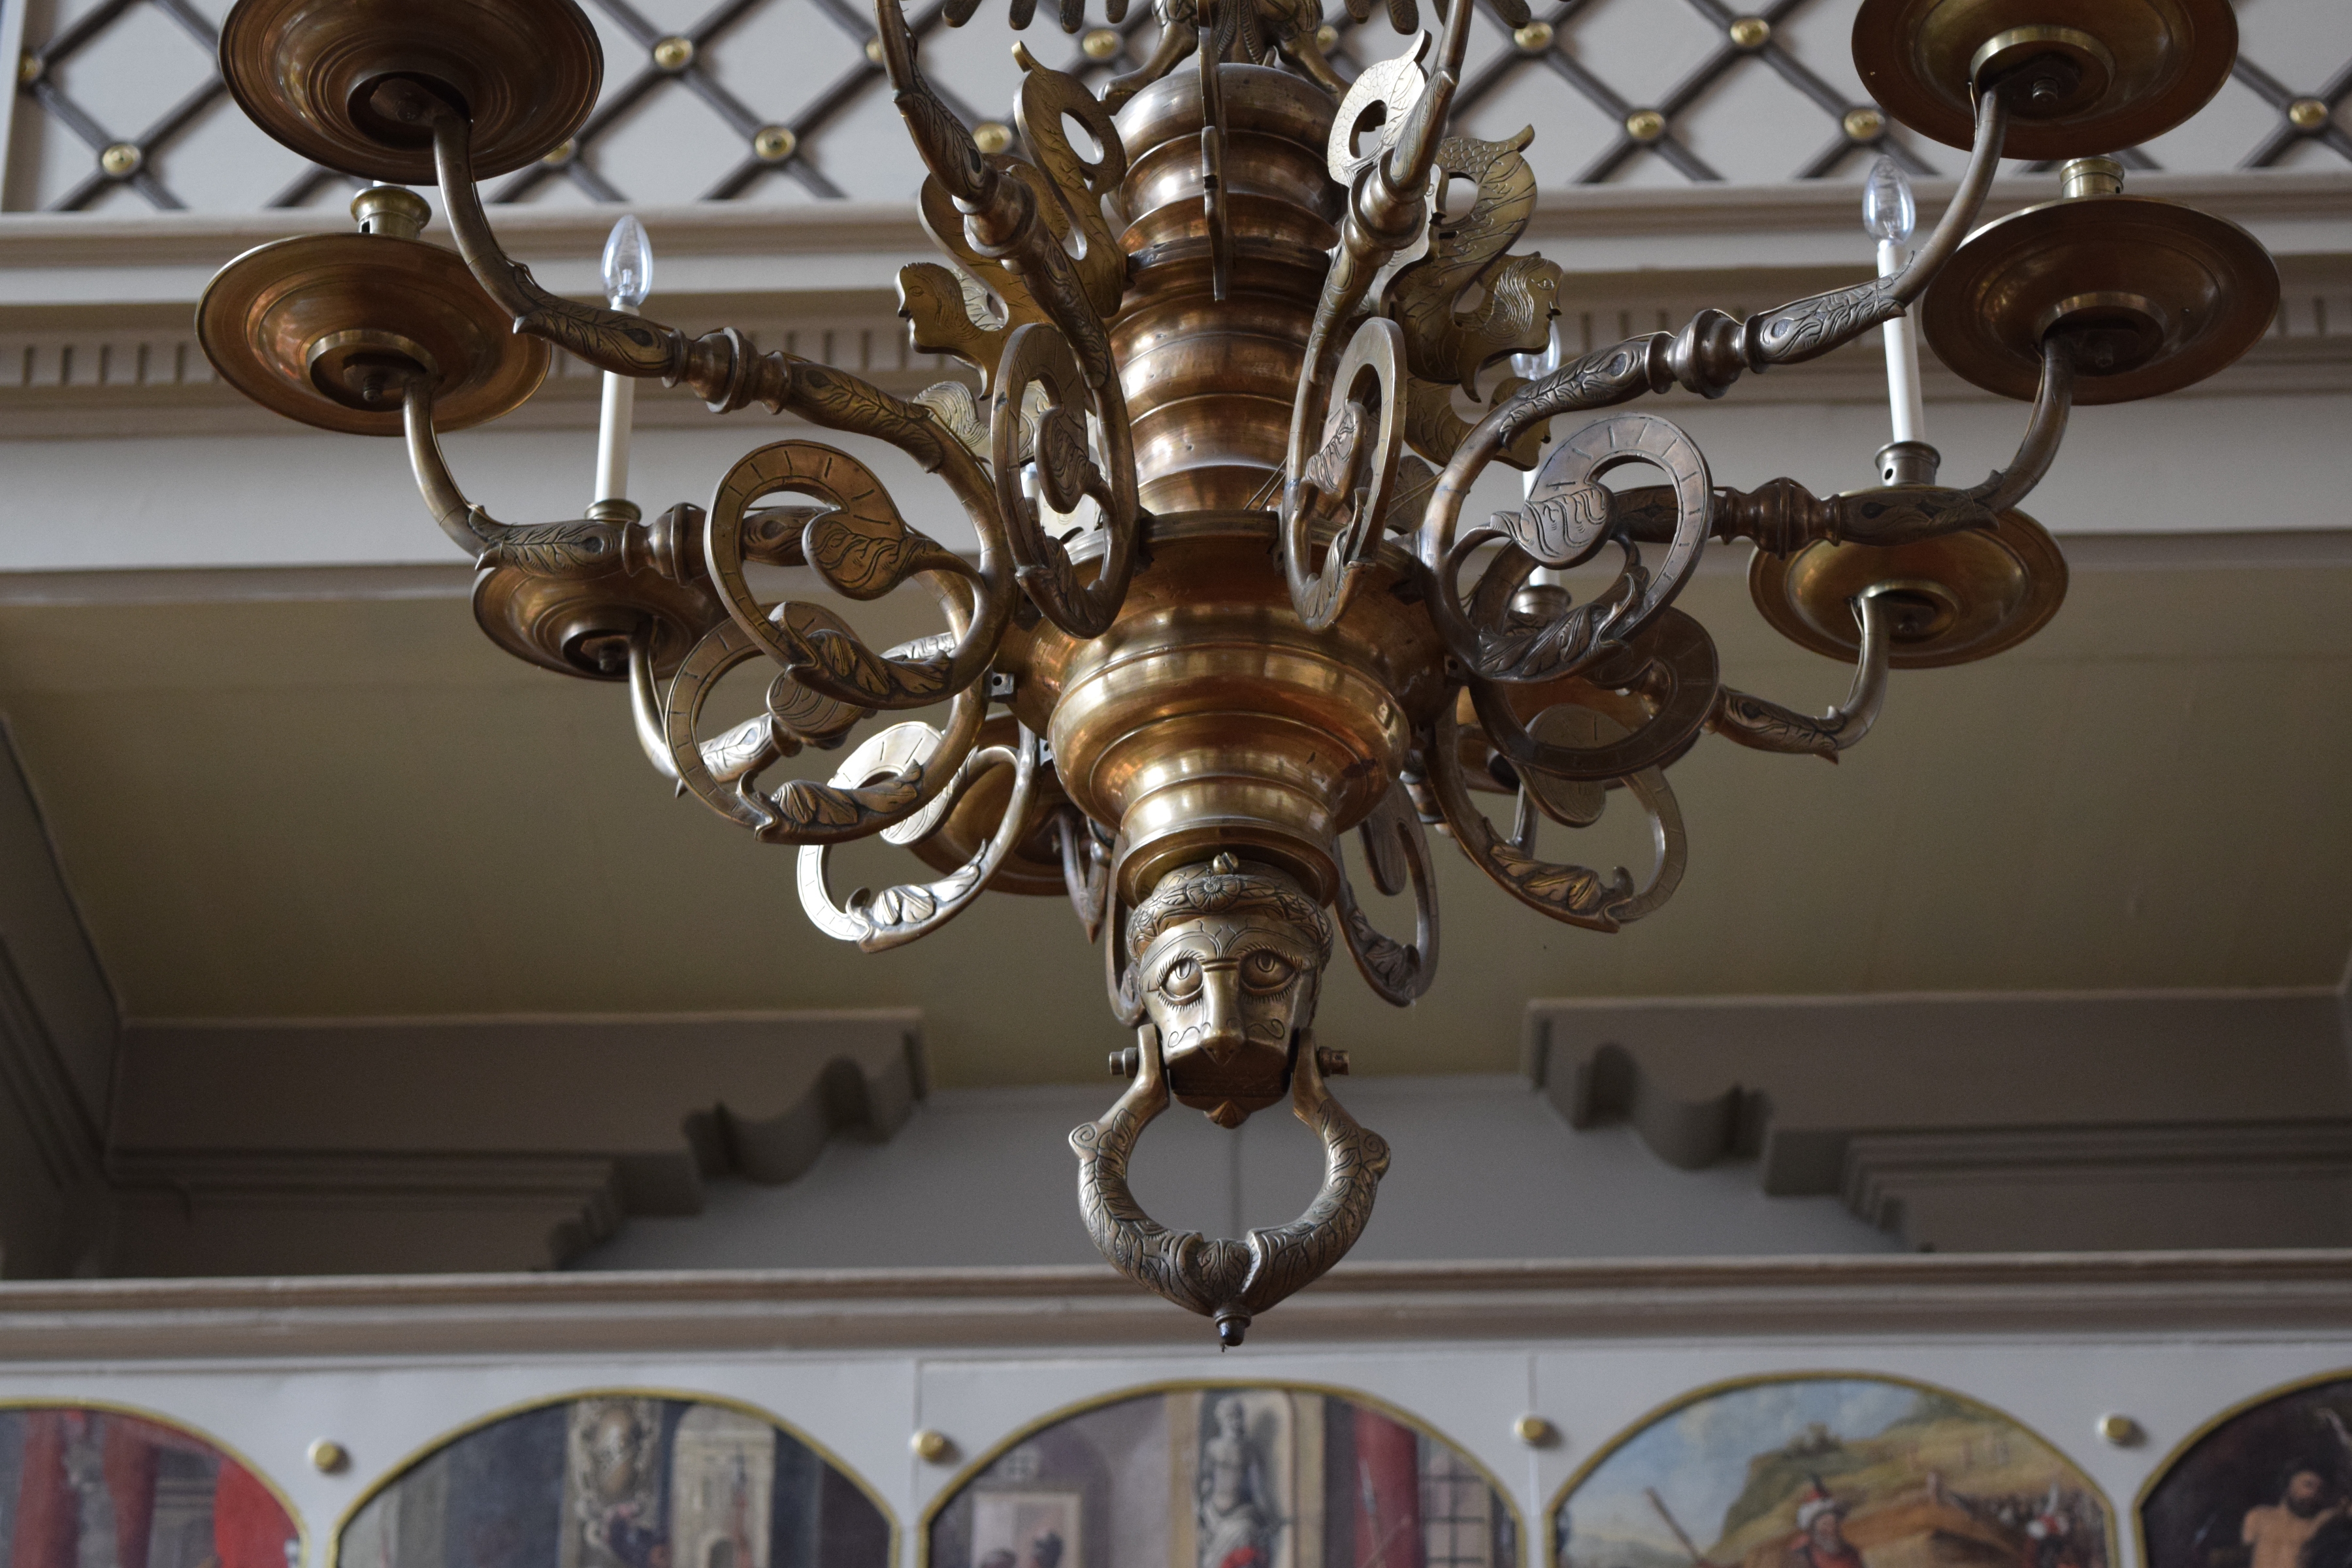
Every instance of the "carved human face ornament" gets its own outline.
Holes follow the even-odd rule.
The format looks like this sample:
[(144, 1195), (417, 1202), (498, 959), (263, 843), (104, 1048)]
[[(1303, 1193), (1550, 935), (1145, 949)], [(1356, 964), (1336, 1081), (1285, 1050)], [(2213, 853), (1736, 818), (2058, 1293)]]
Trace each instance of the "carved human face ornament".
[(1130, 921), (1129, 941), (1146, 1011), (1158, 1032), (1171, 1091), (1228, 1127), (1284, 1094), (1293, 1033), (1311, 1022), (1331, 938), (1321, 910), (1286, 876), (1222, 855), (1208, 863), (1181, 868), (1166, 876)]

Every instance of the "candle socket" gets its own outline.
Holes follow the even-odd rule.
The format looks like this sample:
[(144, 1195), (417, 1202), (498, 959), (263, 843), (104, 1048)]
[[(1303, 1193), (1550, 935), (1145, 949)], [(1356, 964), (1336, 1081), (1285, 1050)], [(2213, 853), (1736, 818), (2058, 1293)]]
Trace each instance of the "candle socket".
[(1882, 447), (1876, 456), (1881, 482), (1885, 485), (1931, 485), (1936, 481), (1940, 465), (1940, 454), (1932, 445), (1917, 440), (1899, 440)]

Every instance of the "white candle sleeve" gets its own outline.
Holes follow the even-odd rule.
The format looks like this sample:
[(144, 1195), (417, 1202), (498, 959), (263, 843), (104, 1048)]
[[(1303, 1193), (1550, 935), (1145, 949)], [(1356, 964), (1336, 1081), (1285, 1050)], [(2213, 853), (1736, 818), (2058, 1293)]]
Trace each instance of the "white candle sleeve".
[[(1923, 440), (1924, 409), (1916, 320), (1908, 314), (1886, 322), (1883, 328), (1891, 414), (1892, 439), (1896, 442)], [(1881, 240), (1877, 247), (1879, 272), (1883, 278), (1901, 269), (1907, 259), (1904, 247), (1895, 241)]]
[(600, 419), (595, 497), (596, 500), (626, 499), (635, 384), (635, 378), (607, 373), (603, 376), (603, 397)]

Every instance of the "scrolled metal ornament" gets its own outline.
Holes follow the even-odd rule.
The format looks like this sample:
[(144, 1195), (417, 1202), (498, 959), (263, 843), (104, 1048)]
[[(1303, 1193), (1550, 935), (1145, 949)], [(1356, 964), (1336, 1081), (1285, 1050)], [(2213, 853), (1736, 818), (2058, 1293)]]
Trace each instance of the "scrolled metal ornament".
[[(1382, 524), (1391, 504), (1404, 432), (1401, 398), (1402, 337), (1395, 322), (1373, 317), (1358, 328), (1333, 374), (1322, 442), (1283, 500), (1282, 560), (1294, 609), (1308, 631), (1322, 631), (1337, 621), (1381, 540)], [(1319, 521), (1334, 528), (1319, 567), (1310, 568), (1311, 530)]]
[[(1030, 323), (1014, 330), (1008, 341), (991, 399), (991, 450), (997, 493), (1021, 586), (1043, 616), (1073, 637), (1091, 638), (1108, 627), (1119, 606), (1134, 567), (1140, 535), (1133, 523), (1132, 469), (1127, 486), (1128, 523), (1118, 525), (1119, 499), (1088, 451), (1086, 385), (1067, 342), (1048, 323)], [(1092, 582), (1081, 585), (1066, 543), (1047, 532), (1038, 499), (1057, 512), (1069, 513), (1089, 497), (1097, 503), (1108, 550)], [(1033, 463), (1037, 500), (1027, 495), (1024, 474)], [(1042, 411), (1030, 411), (1032, 387), (1045, 394)]]
[(1450, 831), (1467, 858), (1512, 897), (1554, 921), (1610, 933), (1661, 907), (1679, 884), (1686, 860), (1687, 846), (1678, 805), (1662, 770), (1654, 766), (1633, 772), (1622, 780), (1650, 821), (1656, 860), (1647, 882), (1637, 889), (1631, 873), (1621, 866), (1607, 876), (1580, 865), (1545, 861), (1517, 843), (1500, 835), (1471, 799), (1459, 762), (1459, 722), (1450, 706), (1440, 713), (1429, 750), (1431, 787)]
[(1726, 686), (1707, 723), (1711, 730), (1738, 743), (1759, 751), (1817, 755), (1832, 762), (1868, 734), (1883, 706), (1886, 688), (1890, 639), (1885, 596), (1898, 585), (1890, 584), (1865, 590), (1852, 602), (1860, 631), (1861, 650), (1852, 688), (1845, 701), (1819, 717), (1807, 716), (1769, 700)]
[[(870, 953), (905, 945), (941, 927), (972, 904), (1024, 836), (1040, 768), (1038, 738), (1024, 730), (1017, 747), (982, 746), (966, 755), (952, 784), (926, 810), (947, 806), (987, 770), (1012, 767), (1015, 776), (1005, 812), (996, 830), (966, 864), (929, 883), (897, 885), (877, 892), (861, 889), (844, 903), (835, 903), (826, 880), (830, 844), (804, 844), (798, 856), (797, 881), (803, 910), (821, 931)], [(942, 739), (938, 731), (919, 722), (898, 725), (875, 735), (841, 764), (830, 782), (835, 788), (852, 790), (903, 776), (909, 764), (926, 761)]]
[(1374, 885), (1381, 893), (1394, 895), (1410, 888), (1415, 903), (1415, 931), (1411, 943), (1401, 943), (1381, 932), (1360, 908), (1342, 858), (1335, 906), (1344, 940), (1366, 984), (1383, 1000), (1399, 1006), (1408, 1005), (1426, 993), (1434, 979), (1438, 959), (1440, 928), (1436, 889), (1426, 835), (1404, 784), (1395, 784), (1359, 830)]

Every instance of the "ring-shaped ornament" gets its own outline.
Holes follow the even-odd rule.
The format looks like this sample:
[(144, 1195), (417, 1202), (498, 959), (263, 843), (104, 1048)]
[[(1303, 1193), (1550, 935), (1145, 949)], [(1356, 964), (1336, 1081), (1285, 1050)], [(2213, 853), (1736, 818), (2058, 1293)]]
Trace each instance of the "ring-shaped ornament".
[(1718, 660), (1713, 642), (1702, 625), (1683, 611), (1669, 609), (1618, 653), (1582, 670), (1585, 679), (1614, 689), (1638, 690), (1655, 707), (1651, 718), (1621, 739), (1588, 748), (1549, 743), (1536, 739), (1513, 710), (1507, 693), (1496, 683), (1472, 677), (1467, 685), (1479, 720), (1496, 751), (1517, 768), (1534, 770), (1569, 780), (1602, 781), (1624, 778), (1643, 769), (1666, 765), (1686, 752), (1717, 710), (1721, 689)]
[[(1382, 538), (1382, 526), (1393, 492), (1403, 440), (1404, 339), (1399, 323), (1377, 316), (1363, 322), (1350, 339), (1335, 370), (1321, 441), (1286, 499), (1282, 537), (1283, 562), (1295, 611), (1309, 632), (1324, 631), (1341, 616), (1364, 568), (1370, 563)], [(1312, 521), (1345, 505), (1353, 509), (1328, 542), (1320, 570), (1309, 572)], [(1378, 427), (1369, 437), (1360, 426), (1367, 414)], [(1369, 383), (1370, 395), (1358, 396)]]
[[(1412, 53), (1374, 62), (1355, 79), (1340, 100), (1327, 143), (1327, 169), (1333, 182), (1343, 188), (1351, 187), (1358, 170), (1392, 147), (1401, 137), (1426, 80)], [(1363, 132), (1368, 146), (1357, 146), (1358, 124), (1376, 107), (1384, 111), (1381, 123)]]
[(720, 677), (769, 651), (730, 619), (705, 635), (674, 674), (663, 702), (664, 736), (678, 784), (712, 809), (765, 842), (796, 844), (840, 843), (868, 837), (914, 816), (942, 794), (976, 744), (988, 702), (980, 686), (967, 686), (955, 695), (945, 731), (931, 747), (906, 756), (899, 773), (885, 782), (853, 789), (794, 779), (769, 795), (756, 792), (756, 771), (722, 780), (709, 767), (696, 731), (705, 703)]
[[(1090, 638), (1108, 629), (1119, 607), (1133, 564), (1136, 534), (1130, 505), (1123, 525), (1118, 500), (1092, 459), (1087, 444), (1088, 390), (1067, 339), (1051, 323), (1033, 322), (1014, 328), (1004, 346), (991, 392), (991, 459), (999, 503), (1021, 586), (1047, 620), (1074, 638)], [(1040, 497), (1059, 512), (1072, 511), (1085, 496), (1096, 498), (1109, 546), (1093, 583), (1082, 586), (1066, 545), (1046, 531), (1039, 507), (1023, 491), (1022, 472), (1026, 460), (1034, 460)], [(1031, 384), (1043, 385), (1048, 399), (1032, 431), (1024, 431), (1024, 408)]]
[[(1612, 643), (1632, 638), (1670, 605), (1693, 573), (1712, 527), (1712, 478), (1698, 446), (1672, 421), (1650, 414), (1628, 413), (1598, 419), (1561, 440), (1541, 466), (1525, 507), (1495, 514), (1488, 525), (1444, 543), (1432, 608), (1443, 635), (1475, 674), (1488, 680), (1533, 681), (1572, 672)], [(1459, 570), (1476, 547), (1499, 536), (1524, 551), (1536, 563), (1564, 570), (1589, 561), (1607, 542), (1624, 549), (1627, 563), (1609, 588), (1541, 627), (1478, 626), (1465, 612), (1459, 588)], [(1654, 466), (1665, 475), (1677, 509), (1675, 533), (1654, 571), (1643, 565), (1637, 547), (1618, 525), (1601, 476), (1634, 461)]]
[(1678, 804), (1661, 767), (1646, 767), (1627, 774), (1622, 782), (1649, 818), (1657, 862), (1646, 885), (1636, 891), (1631, 874), (1621, 866), (1608, 878), (1582, 866), (1542, 861), (1503, 837), (1471, 800), (1458, 757), (1460, 722), (1450, 701), (1439, 713), (1430, 752), (1430, 781), (1445, 821), (1465, 856), (1509, 895), (1552, 920), (1609, 933), (1662, 906), (1677, 888), (1686, 864), (1686, 839)]
[[(734, 625), (752, 647), (792, 671), (811, 689), (841, 700), (886, 710), (924, 707), (969, 687), (987, 668), (1012, 606), (994, 603), (985, 583), (967, 563), (906, 523), (877, 478), (856, 458), (822, 443), (791, 439), (758, 448), (735, 464), (717, 487), (705, 525), (703, 545), (708, 573)], [(804, 559), (830, 586), (856, 599), (879, 598), (910, 576), (922, 576), (959, 637), (951, 651), (922, 658), (890, 658), (875, 652), (821, 607), (791, 600), (772, 608), (761, 604), (746, 579), (747, 516), (753, 502), (781, 492), (808, 496), (826, 504), (803, 532)]]
[[(871, 953), (904, 945), (942, 927), (977, 899), (1025, 834), (1039, 768), (1037, 736), (1024, 729), (1017, 748), (992, 745), (975, 749), (963, 760), (951, 784), (932, 804), (950, 803), (992, 767), (1013, 766), (1015, 776), (1005, 813), (995, 833), (963, 866), (929, 883), (896, 885), (877, 893), (862, 889), (844, 905), (835, 903), (826, 878), (831, 844), (803, 844), (797, 859), (797, 885), (805, 913), (822, 932)], [(836, 769), (831, 786), (851, 791), (902, 773), (912, 754), (925, 754), (938, 742), (938, 732), (918, 721), (896, 725), (870, 738)]]

